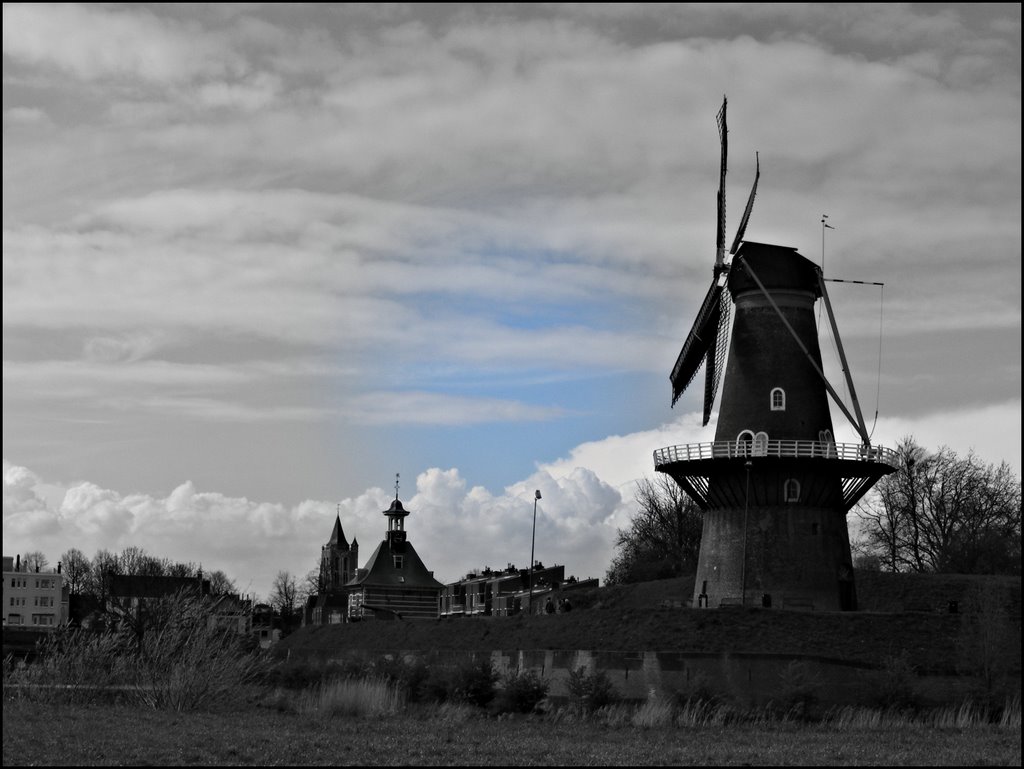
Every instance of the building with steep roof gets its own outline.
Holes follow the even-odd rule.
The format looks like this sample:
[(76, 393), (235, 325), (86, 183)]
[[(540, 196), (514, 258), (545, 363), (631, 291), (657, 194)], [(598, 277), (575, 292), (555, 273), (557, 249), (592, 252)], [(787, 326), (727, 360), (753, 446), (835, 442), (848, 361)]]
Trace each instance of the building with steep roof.
[(320, 584), (321, 592), (329, 592), (341, 589), (356, 575), (358, 560), (358, 541), (354, 538), (350, 546), (345, 536), (340, 519), (340, 511), (337, 516), (329, 542), (322, 547), (320, 570)]
[(396, 498), (384, 515), (388, 518), (388, 528), (385, 538), (371, 556), (365, 567), (345, 586), (348, 590), (348, 615), (350, 620), (372, 619), (437, 619), (439, 610), (439, 598), (444, 585), (434, 578), (432, 571), (428, 570), (408, 538), (405, 529), (405, 519), (409, 514), (395, 494)]
[(346, 621), (348, 589), (345, 585), (357, 575), (358, 567), (358, 542), (354, 537), (350, 545), (343, 531), (339, 511), (329, 540), (322, 548), (317, 594), (309, 598), (304, 615), (304, 624), (336, 624)]

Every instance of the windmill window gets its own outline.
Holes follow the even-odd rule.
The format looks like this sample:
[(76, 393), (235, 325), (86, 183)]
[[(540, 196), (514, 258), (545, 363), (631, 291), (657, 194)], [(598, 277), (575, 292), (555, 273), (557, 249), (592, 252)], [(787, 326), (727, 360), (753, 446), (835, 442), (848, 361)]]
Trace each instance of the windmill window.
[(753, 445), (753, 455), (758, 456), (767, 456), (768, 440), (768, 433), (761, 431), (754, 436)]
[(404, 565), (404, 557), (401, 555), (394, 555), (394, 568), (398, 569), (402, 569)]
[(798, 502), (800, 498), (800, 482), (793, 478), (786, 480), (784, 488), (785, 502)]
[(785, 391), (781, 388), (775, 388), (771, 390), (770, 399), (771, 411), (786, 411), (786, 400)]

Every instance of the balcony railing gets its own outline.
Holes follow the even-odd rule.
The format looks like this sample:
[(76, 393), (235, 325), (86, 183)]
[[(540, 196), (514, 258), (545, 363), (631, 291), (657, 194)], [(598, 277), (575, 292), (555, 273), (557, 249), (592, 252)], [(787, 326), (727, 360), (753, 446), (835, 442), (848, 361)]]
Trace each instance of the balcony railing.
[(659, 449), (654, 452), (654, 464), (658, 467), (676, 462), (728, 458), (772, 457), (789, 458), (816, 458), (850, 460), (864, 462), (875, 462), (898, 467), (898, 456), (895, 451), (884, 447), (817, 441), (779, 440), (761, 441), (721, 441), (678, 445)]

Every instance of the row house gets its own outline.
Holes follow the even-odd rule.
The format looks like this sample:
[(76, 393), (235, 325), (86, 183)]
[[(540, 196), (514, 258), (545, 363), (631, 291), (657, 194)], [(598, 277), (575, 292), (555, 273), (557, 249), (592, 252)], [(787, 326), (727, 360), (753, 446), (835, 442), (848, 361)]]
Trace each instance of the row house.
[(23, 563), (19, 554), (15, 557), (3, 556), (3, 626), (39, 630), (49, 630), (67, 623), (68, 615), (69, 591), (65, 584), (60, 565), (53, 571), (45, 572), (37, 567), (30, 571), (27, 563)]
[(487, 568), (469, 573), (461, 580), (445, 585), (440, 598), (440, 616), (445, 617), (474, 616), (511, 616), (521, 612), (538, 613), (542, 611), (547, 597), (560, 597), (561, 592), (587, 587), (598, 587), (598, 580), (593, 578), (581, 581), (572, 576), (565, 580), (563, 564), (546, 567), (541, 562), (536, 562), (532, 571), (525, 569), (517, 569), (510, 563), (504, 570), (498, 571)]

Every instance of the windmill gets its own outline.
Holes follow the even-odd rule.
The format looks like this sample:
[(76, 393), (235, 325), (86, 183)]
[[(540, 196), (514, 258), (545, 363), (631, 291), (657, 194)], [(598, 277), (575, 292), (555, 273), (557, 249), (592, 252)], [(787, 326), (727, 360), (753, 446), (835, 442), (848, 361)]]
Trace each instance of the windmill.
[[(717, 240), (712, 282), (670, 376), (673, 405), (705, 365), (703, 423), (707, 425), (721, 377), (722, 397), (714, 442), (665, 447), (654, 453), (655, 469), (671, 476), (703, 511), (703, 528), (693, 606), (710, 606), (757, 604), (835, 610), (856, 608), (846, 514), (880, 477), (895, 470), (895, 453), (870, 443), (820, 267), (790, 247), (744, 240), (759, 178), (759, 165), (743, 217), (725, 262), (725, 180), (727, 160), (726, 100), (717, 116), (721, 145)], [(847, 407), (823, 372), (814, 305), (822, 299), (838, 348), (853, 410)], [(861, 435), (859, 444), (837, 444), (833, 437), (829, 396)], [(722, 363), (728, 353), (723, 378)]]

